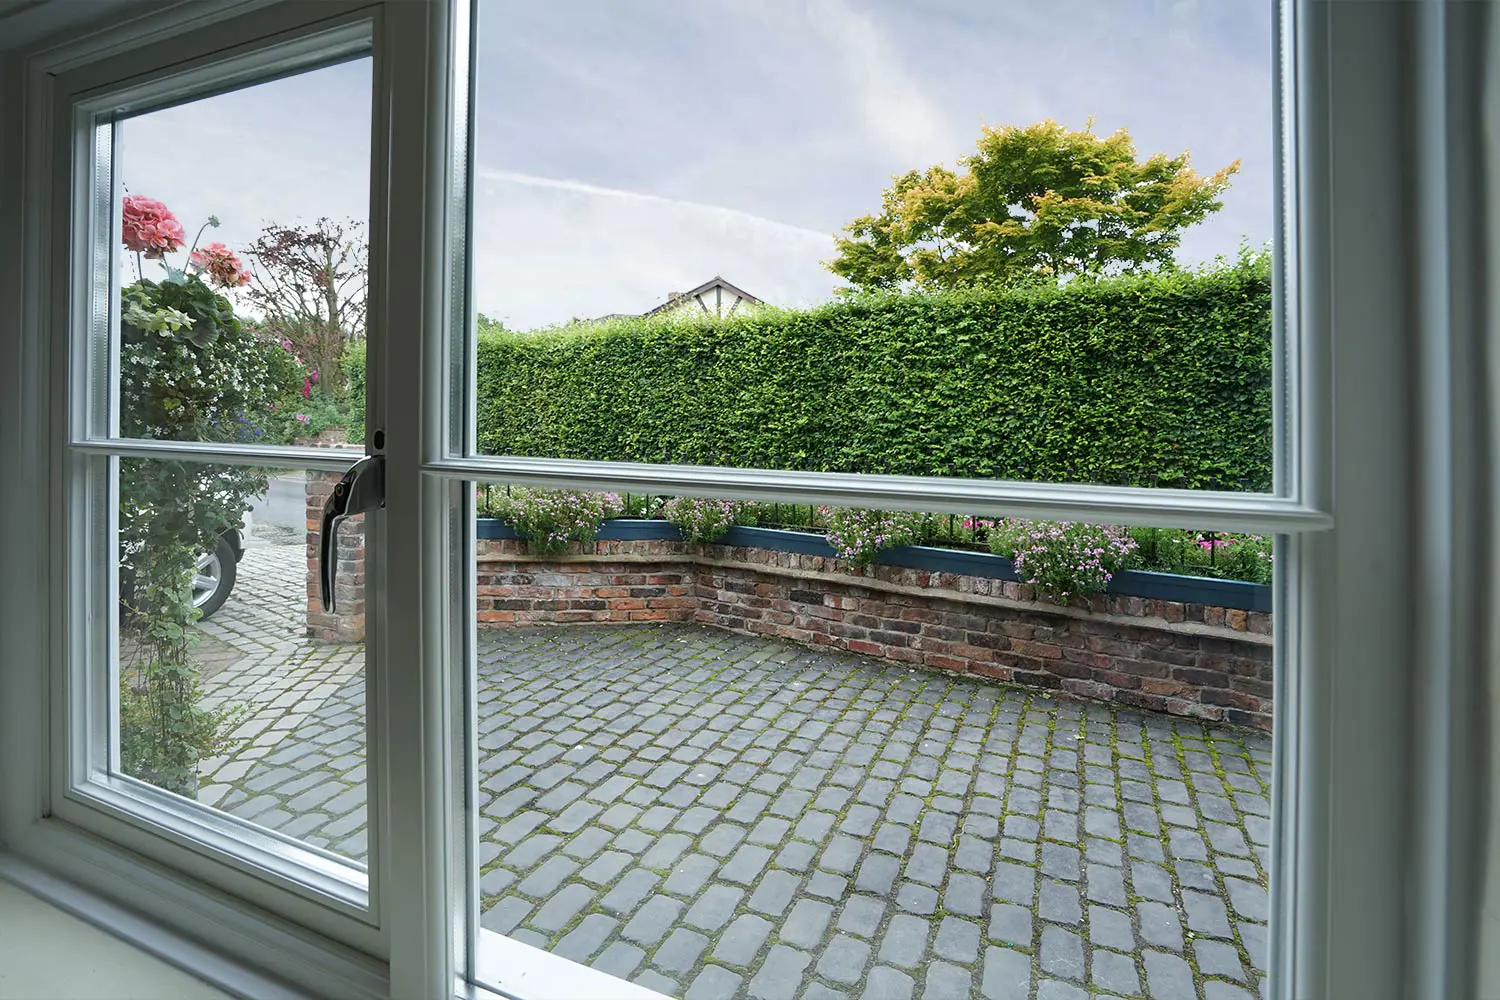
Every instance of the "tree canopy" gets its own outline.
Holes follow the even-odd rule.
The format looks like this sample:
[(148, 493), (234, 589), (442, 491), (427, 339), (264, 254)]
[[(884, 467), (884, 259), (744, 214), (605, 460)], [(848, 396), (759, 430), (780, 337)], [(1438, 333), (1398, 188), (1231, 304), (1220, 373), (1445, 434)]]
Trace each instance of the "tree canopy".
[(958, 173), (942, 164), (898, 175), (883, 195), (881, 212), (856, 218), (836, 240), (837, 255), (827, 266), (858, 289), (940, 288), (1011, 285), (1040, 278), (1054, 280), (1077, 275), (1140, 271), (1171, 265), (1183, 231), (1223, 206), (1218, 198), (1240, 166), (1237, 160), (1205, 178), (1192, 169), (1187, 151), (1172, 157), (1160, 152), (1139, 160), (1133, 139), (1123, 127), (1106, 138), (1093, 133), (1091, 120), (1082, 131), (1070, 131), (1051, 119), (1028, 126), (984, 127), (974, 154), (961, 158)]

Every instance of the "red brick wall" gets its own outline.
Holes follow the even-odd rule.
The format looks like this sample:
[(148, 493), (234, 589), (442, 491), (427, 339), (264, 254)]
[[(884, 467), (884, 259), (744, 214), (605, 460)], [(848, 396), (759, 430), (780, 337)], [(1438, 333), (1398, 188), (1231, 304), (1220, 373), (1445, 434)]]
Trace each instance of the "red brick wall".
[(1030, 587), (1008, 581), (883, 566), (852, 575), (840, 559), (748, 548), (694, 547), (668, 541), (600, 541), (589, 552), (545, 559), (531, 558), (517, 540), (479, 540), (477, 616), (481, 627), (649, 621), (695, 621), (742, 633), (772, 635), (816, 647), (842, 649), (927, 668), (979, 675), (1178, 715), (1270, 728), (1272, 713), (1270, 615), (1224, 608), (1099, 594), (1064, 608), (1035, 600)]
[(335, 613), (322, 611), (319, 588), (319, 566), (322, 512), (326, 500), (342, 477), (341, 473), (308, 471), (306, 485), (307, 578), (306, 583), (306, 634), (318, 640), (332, 642), (363, 642), (365, 632), (363, 515), (356, 515), (345, 520), (338, 529), (338, 570), (335, 589)]

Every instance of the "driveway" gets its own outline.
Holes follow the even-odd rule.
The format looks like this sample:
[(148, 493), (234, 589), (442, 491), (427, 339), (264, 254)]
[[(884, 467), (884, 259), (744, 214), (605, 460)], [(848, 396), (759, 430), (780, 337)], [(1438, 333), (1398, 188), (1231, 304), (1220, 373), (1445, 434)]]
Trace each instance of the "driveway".
[[(1071, 1000), (1102, 996), (1242, 1000), (1262, 992), (1266, 945), (1270, 741), (1264, 735), (1056, 698), (953, 675), (894, 669), (885, 662), (683, 624), (481, 631), (479, 655), (479, 855), (482, 926), (680, 997), (818, 998), (838, 996)], [(269, 546), (247, 552), (236, 594), (204, 629), (248, 654), (209, 681), (215, 699), (250, 705), (243, 748), (206, 771), (203, 801), (360, 861), (365, 857), (362, 647), (315, 644), (299, 636), (306, 569), (302, 548)]]

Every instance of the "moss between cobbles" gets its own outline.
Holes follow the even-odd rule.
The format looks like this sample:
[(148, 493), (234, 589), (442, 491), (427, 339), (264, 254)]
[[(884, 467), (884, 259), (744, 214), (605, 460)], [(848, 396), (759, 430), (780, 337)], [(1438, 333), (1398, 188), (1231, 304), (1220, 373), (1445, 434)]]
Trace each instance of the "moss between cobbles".
[[(1006, 773), (1014, 777), (1018, 771), (1027, 729), (1039, 723), (1045, 732), (1039, 760), (1046, 761), (1051, 758), (1053, 751), (1064, 748), (1059, 742), (1059, 734), (1066, 737), (1071, 731), (1075, 741), (1072, 746), (1066, 748), (1074, 753), (1074, 772), (1079, 778), (1080, 787), (1087, 783), (1084, 770), (1087, 766), (1084, 754), (1078, 752), (1077, 741), (1094, 722), (1083, 709), (1077, 717), (1064, 718), (1068, 702), (1054, 703), (1047, 697), (1038, 700), (1048, 703), (1044, 709), (1034, 697), (1027, 697), (1018, 709), (1000, 697), (990, 704), (984, 716), (984, 722), (988, 728), (988, 738), (981, 744), (968, 782), (961, 796), (966, 804), (973, 801), (973, 771), (977, 770), (980, 758), (999, 749), (1000, 742), (1008, 744), (1005, 756), (1007, 760)], [(944, 749), (933, 748), (923, 756), (935, 756), (941, 759), (952, 753), (962, 721), (954, 717), (964, 713), (957, 710), (948, 717), (953, 720), (944, 725), (934, 726), (935, 712), (918, 710), (922, 706), (931, 707), (924, 697), (934, 685), (934, 677), (921, 676), (914, 687), (900, 690), (906, 699), (901, 711), (887, 724), (881, 726), (887, 732), (895, 732), (903, 728), (929, 740), (937, 739), (936, 733), (946, 731), (948, 737), (940, 743)], [(829, 779), (837, 772), (837, 767), (830, 767), (817, 783), (810, 788), (809, 806), (805, 806), (795, 817), (789, 817), (790, 830), (795, 831), (795, 823), (810, 811), (810, 804), (815, 801), (817, 793), (833, 785)], [(817, 684), (799, 693), (798, 700), (805, 704), (811, 698), (817, 706), (822, 706), (831, 700), (840, 687), (830, 681), (817, 696), (813, 694), (820, 689)], [(549, 937), (553, 947), (592, 913), (602, 912), (597, 902), (577, 913), (567, 925)], [(751, 912), (747, 904), (765, 876), (761, 876), (743, 889), (744, 894), (733, 916), (725, 922), (725, 928), (732, 925), (734, 919)], [(1158, 777), (1152, 764), (1152, 737), (1143, 724), (1141, 735), (1141, 759), (1154, 781)], [(847, 713), (874, 684), (873, 678), (865, 677), (864, 682), (842, 700), (839, 715)], [(805, 888), (818, 870), (811, 864), (804, 873), (790, 872), (797, 876), (797, 887), (792, 896), (794, 906), (797, 899), (806, 897)], [(771, 720), (768, 728), (781, 730), (783, 734), (782, 743), (788, 738), (795, 739), (799, 727), (805, 724), (812, 711), (799, 718), (798, 725), (787, 727), (776, 725), (779, 718)], [(881, 940), (891, 921), (897, 915), (894, 908), (888, 908), (871, 939), (872, 945)], [(937, 794), (935, 783), (923, 800), (923, 809), (912, 822), (914, 830), (919, 828), (923, 817), (933, 804), (932, 800)], [(1118, 718), (1113, 718), (1107, 725), (1110, 746), (1116, 755), (1120, 756), (1118, 743), (1119, 729)], [(1034, 955), (1034, 971), (1039, 973), (1039, 950), (1036, 946), (1039, 922), (1034, 922), (1032, 940), (1024, 950)], [(714, 885), (707, 880), (697, 893), (687, 896), (673, 896), (682, 901), (686, 910)], [(1018, 783), (1010, 779), (1006, 784), (1001, 812), (1002, 817), (1009, 812), (1010, 798)], [(837, 922), (831, 917), (820, 942), (813, 950), (814, 954), (837, 932)], [(940, 703), (943, 696), (953, 697), (958, 682), (947, 677), (938, 696)], [(943, 904), (927, 919), (934, 926), (944, 917), (954, 915)], [(721, 814), (727, 812), (740, 802), (749, 789), (748, 784), (722, 808)], [(839, 827), (848, 819), (851, 803), (847, 802), (836, 812), (836, 821)], [(710, 964), (726, 964), (701, 958), (684, 978), (685, 983), (693, 973)], [(1113, 781), (1117, 804), (1122, 800), (1120, 783), (1121, 779), (1118, 769), (1113, 769)], [(722, 929), (713, 935), (710, 945), (705, 950), (705, 955), (710, 955), (724, 933)], [(767, 867), (767, 871), (789, 871), (778, 863), (779, 855), (774, 855)], [(701, 839), (710, 831), (706, 829), (702, 836), (693, 838), (683, 854), (701, 847)], [(871, 853), (867, 843), (851, 876), (858, 874), (859, 866)], [(1032, 909), (1036, 908), (1040, 882), (1033, 883)], [(1037, 787), (1039, 794), (1046, 786), (1045, 769), (1040, 773)], [(1045, 837), (1039, 837), (1038, 844), (1045, 842), (1069, 846), (1075, 845)], [(924, 721), (925, 725), (913, 727), (902, 727), (907, 720)], [(1129, 901), (1135, 922), (1134, 903), (1141, 901), (1132, 891)], [(1002, 710), (1008, 708), (1012, 717), (1002, 724), (1000, 716)], [(1175, 891), (1179, 889), (1170, 866), (1167, 870)], [(486, 867), (486, 871), (500, 866), (502, 860), (498, 858)], [(657, 873), (663, 877), (669, 876), (671, 868), (658, 868)], [(1158, 832), (1158, 841), (1165, 837), (1165, 824)], [(899, 687), (899, 683), (888, 688), (888, 694), (894, 694)], [(564, 842), (569, 843), (584, 831), (579, 830)], [(1010, 739), (1006, 740), (998, 730), (1009, 730)], [(747, 673), (744, 687), (754, 689)], [(786, 841), (813, 842), (800, 840), (793, 833)], [(872, 947), (872, 960), (878, 960), (878, 951)], [(838, 724), (837, 717), (829, 721), (830, 728)], [(1121, 839), (1114, 842), (1126, 845), (1123, 829)], [(777, 786), (786, 785), (789, 779), (784, 777)], [(957, 839), (956, 835), (948, 846), (953, 847)], [(1188, 956), (1189, 961), (1196, 965), (1194, 956)], [(861, 741), (852, 738), (848, 746)], [(1045, 799), (1038, 810), (1044, 812)], [(654, 958), (657, 949), (653, 947), (650, 951)], [(972, 696), (964, 701), (966, 705), (973, 700)], [(1162, 821), (1157, 804), (1158, 822)], [(718, 673), (709, 675), (717, 680)], [(809, 743), (809, 753), (815, 744)], [(1036, 867), (1034, 858), (1030, 866)], [(601, 896), (609, 890), (601, 890)], [(630, 919), (626, 915), (621, 921)], [(981, 934), (983, 929), (981, 916)]]

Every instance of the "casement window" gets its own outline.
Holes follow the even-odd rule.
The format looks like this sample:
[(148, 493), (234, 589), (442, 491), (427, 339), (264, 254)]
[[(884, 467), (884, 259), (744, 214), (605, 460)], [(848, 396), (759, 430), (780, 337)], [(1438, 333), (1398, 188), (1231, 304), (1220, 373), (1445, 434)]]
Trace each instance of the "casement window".
[[(185, 4), (104, 21), (99, 32), (6, 56), (3, 297), (3, 646), (0, 662), (0, 872), (245, 995), (608, 997), (771, 991), (788, 967), (797, 987), (1038, 990), (1043, 978), (1144, 991), (1235, 975), (1192, 946), (1130, 949), (1058, 972), (1041, 928), (1069, 921), (1038, 909), (1022, 942), (991, 924), (1007, 872), (1033, 871), (1038, 898), (1110, 905), (1070, 863), (1122, 869), (1147, 903), (1151, 845), (1174, 845), (1168, 826), (1103, 834), (1116, 863), (1091, 857), (1085, 800), (1092, 786), (1125, 814), (1132, 768), (1175, 754), (1158, 778), (1190, 787), (1199, 751), (1221, 790), (1246, 794), (1197, 890), (1160, 859), (1168, 899), (1198, 890), (1250, 924), (1223, 938), (1243, 986), (1277, 997), (1463, 996), (1477, 987), (1470, 919), (1481, 815), (1459, 790), (1477, 786), (1486, 509), (1482, 276), (1458, 265), (1486, 245), (1479, 218), (1486, 11), (1470, 6), (1285, 3), (1264, 21), (1275, 216), (1265, 326), (1270, 452), (1263, 490), (1239, 476), (1149, 489), (1097, 465), (983, 472), (955, 445), (954, 474), (885, 457), (750, 448), (751, 426), (787, 417), (786, 389), (743, 358), (747, 401), (636, 381), (620, 393), (597, 357), (532, 390), (557, 435), (504, 434), (497, 406), (523, 412), (545, 338), (642, 336), (630, 316), (558, 332), (599, 298), (588, 272), (566, 303), (529, 289), (531, 258), (603, 249), (648, 276), (661, 233), (630, 234), (631, 208), (666, 196), (486, 165), (486, 146), (523, 143), (544, 163), (551, 143), (612, 155), (586, 131), (654, 101), (656, 125), (691, 114), (672, 142), (714, 141), (713, 99), (687, 100), (694, 62), (640, 25), (671, 20), (658, 5), (614, 47), (526, 5), (398, 2)], [(864, 570), (858, 544), (797, 550), (813, 534), (967, 529), (971, 563), (997, 518), (1259, 534), (1276, 540), (1270, 606), (1238, 605), (1246, 653), (1212, 614), (1176, 631), (1127, 601), (1082, 603), (1055, 621), (1013, 574), (889, 562)], [(140, 278), (225, 289), (244, 316), (296, 311), (250, 294), (206, 218), (232, 207), (157, 198), (210, 170), (243, 171), (243, 200), (296, 184), (348, 222), (337, 246), (364, 248), (314, 269), (359, 351), (318, 340), (318, 324), (239, 326), (205, 300), (141, 292)], [(554, 490), (641, 515), (678, 496), (774, 507), (729, 547), (623, 527), (572, 562), (548, 555), (546, 518), (527, 547), (518, 503), (551, 503)], [(1142, 635), (1130, 612), (1208, 656), (1241, 657), (1251, 680), (1203, 700), (1178, 676), (1113, 683), (1112, 646), (1086, 646), (1090, 622)], [(723, 330), (770, 338), (772, 291), (728, 273), (620, 305), (660, 332), (701, 306), (703, 343), (730, 358)], [(864, 13), (834, 4), (742, 26), (799, 81), (827, 71), (800, 43), (813, 34), (868, 86), (882, 52)], [(884, 408), (848, 409), (806, 435), (880, 443), (919, 401), (939, 426), (966, 398), (891, 393)], [(277, 418), (284, 445), (235, 415), (270, 404), (261, 382), (238, 383), (230, 344), (274, 361), (308, 405)], [(814, 236), (721, 208), (718, 223), (747, 269), (795, 252)], [(321, 379), (359, 387), (347, 447), (313, 435)], [(865, 112), (906, 155), (924, 115), (897, 83)], [(204, 689), (194, 716), (163, 715), (149, 680), (187, 661)], [(763, 151), (794, 179), (798, 131), (837, 113), (807, 98), (803, 122), (767, 120)], [(207, 610), (185, 661), (181, 633), (133, 630), (131, 615), (186, 602)], [(527, 311), (503, 371), (485, 334), (497, 284)], [(963, 15), (993, 32), (983, 10), (900, 11), (905, 31), (965, 43)], [(1027, 614), (1045, 631), (991, 656), (971, 638), (1000, 616)], [(935, 936), (926, 958), (881, 952), (896, 914)], [(714, 407), (741, 406), (738, 440), (692, 440)], [(255, 260), (323, 251), (310, 218)], [(153, 571), (192, 559), (194, 591), (165, 594)], [(200, 730), (188, 759), (149, 737), (162, 724)], [(703, 372), (687, 353), (652, 370), (689, 386)], [(229, 119), (255, 129), (258, 146), (216, 145)], [(629, 437), (589, 453), (567, 425)], [(588, 196), (619, 211), (567, 215), (555, 201)], [(985, 795), (986, 756), (1010, 760), (990, 777), (1019, 796)], [(1274, 736), (1218, 726), (1274, 715)], [(989, 583), (924, 594), (943, 573)], [(828, 911), (800, 948), (792, 919)], [(749, 100), (707, 72), (702, 95)], [(673, 11), (688, 38), (708, 10)], [(1095, 673), (1048, 673), (1047, 658), (1085, 665)], [(609, 75), (634, 75), (640, 90), (611, 93)], [(967, 957), (963, 916), (985, 928)], [(1251, 676), (1273, 646), (1275, 680)]]

